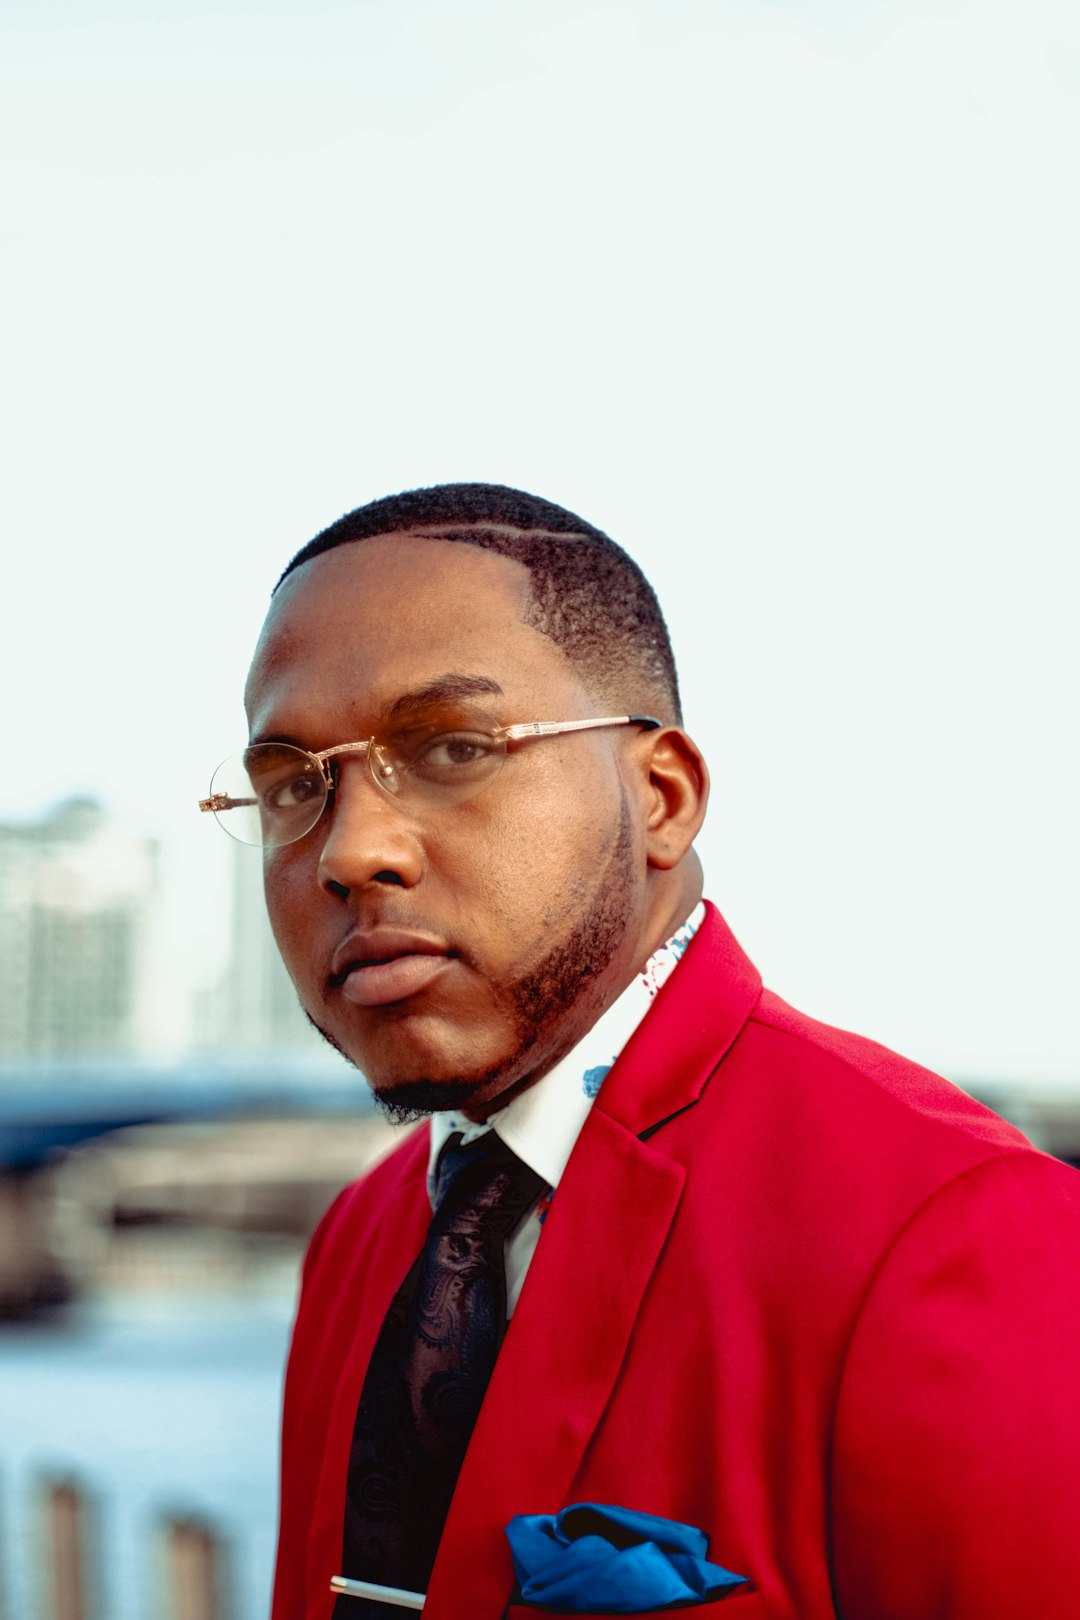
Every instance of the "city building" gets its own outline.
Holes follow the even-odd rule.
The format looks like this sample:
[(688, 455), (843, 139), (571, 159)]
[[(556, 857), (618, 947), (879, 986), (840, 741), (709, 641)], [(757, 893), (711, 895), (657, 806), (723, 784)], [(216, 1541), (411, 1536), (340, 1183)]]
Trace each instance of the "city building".
[(250, 1054), (328, 1058), (330, 1050), (306, 1020), (273, 938), (263, 896), (262, 865), (258, 851), (229, 839), (230, 885), (229, 957), (219, 982), (199, 995), (197, 1011), (198, 1047), (221, 1055)]
[(155, 841), (123, 831), (93, 799), (73, 797), (33, 821), (0, 826), (0, 1058), (113, 1057), (133, 1055), (146, 1046), (151, 991), (148, 944), (158, 897), (158, 861)]

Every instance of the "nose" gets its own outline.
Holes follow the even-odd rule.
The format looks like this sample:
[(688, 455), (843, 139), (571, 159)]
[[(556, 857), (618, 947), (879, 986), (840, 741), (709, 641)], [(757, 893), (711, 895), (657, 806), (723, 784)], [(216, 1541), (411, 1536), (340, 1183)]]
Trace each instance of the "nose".
[(424, 868), (424, 854), (418, 828), (407, 807), (376, 784), (364, 757), (341, 757), (335, 764), (335, 787), (323, 816), (326, 831), (318, 866), (319, 885), (342, 898), (375, 882), (410, 887), (420, 881)]

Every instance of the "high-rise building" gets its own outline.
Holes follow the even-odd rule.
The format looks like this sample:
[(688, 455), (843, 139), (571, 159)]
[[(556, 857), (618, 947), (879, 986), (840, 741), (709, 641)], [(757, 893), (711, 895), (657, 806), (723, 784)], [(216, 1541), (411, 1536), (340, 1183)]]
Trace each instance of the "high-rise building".
[(274, 941), (263, 896), (262, 865), (258, 851), (230, 839), (231, 906), (229, 959), (220, 982), (199, 997), (199, 1046), (224, 1055), (240, 1053), (313, 1057), (326, 1056), (329, 1050), (305, 1018)]
[(147, 939), (157, 895), (157, 849), (154, 841), (122, 831), (94, 800), (70, 799), (33, 822), (0, 825), (0, 1057), (130, 1056), (144, 1047), (148, 983)]

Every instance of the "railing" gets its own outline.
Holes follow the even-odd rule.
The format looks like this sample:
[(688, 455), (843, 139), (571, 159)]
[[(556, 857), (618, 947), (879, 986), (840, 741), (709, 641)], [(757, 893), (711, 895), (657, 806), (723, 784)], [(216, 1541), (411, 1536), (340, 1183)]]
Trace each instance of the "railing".
[(209, 1524), (197, 1519), (170, 1519), (165, 1526), (167, 1549), (167, 1583), (174, 1620), (227, 1620), (225, 1598), (225, 1569), (226, 1553), (224, 1544)]
[[(96, 1500), (77, 1479), (48, 1477), (39, 1484), (37, 1504), (43, 1565), (41, 1620), (108, 1620), (110, 1609), (96, 1556), (99, 1514)], [(164, 1620), (229, 1620), (228, 1585), (228, 1547), (213, 1526), (201, 1518), (169, 1515), (158, 1520), (153, 1545), (147, 1548), (149, 1577), (162, 1582), (161, 1601), (156, 1610)], [(0, 1570), (0, 1620), (9, 1620), (3, 1599), (4, 1584)]]

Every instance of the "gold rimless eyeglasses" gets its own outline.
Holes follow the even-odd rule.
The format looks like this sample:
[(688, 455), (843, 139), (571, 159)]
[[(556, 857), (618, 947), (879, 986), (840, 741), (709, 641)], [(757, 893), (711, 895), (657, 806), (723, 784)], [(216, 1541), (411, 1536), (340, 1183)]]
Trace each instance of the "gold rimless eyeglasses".
[(406, 802), (437, 808), (466, 801), (485, 789), (501, 771), (512, 745), (566, 734), (613, 727), (633, 726), (652, 731), (663, 723), (651, 716), (631, 715), (562, 721), (535, 721), (502, 726), (482, 713), (457, 711), (452, 715), (440, 714), (389, 728), (365, 740), (340, 744), (322, 751), (309, 751), (287, 742), (258, 742), (225, 760), (213, 774), (209, 797), (199, 801), (199, 810), (212, 813), (229, 835), (245, 843), (275, 848), (297, 841), (316, 825), (335, 786), (334, 762), (349, 754), (365, 757), (373, 780), (383, 791)]

